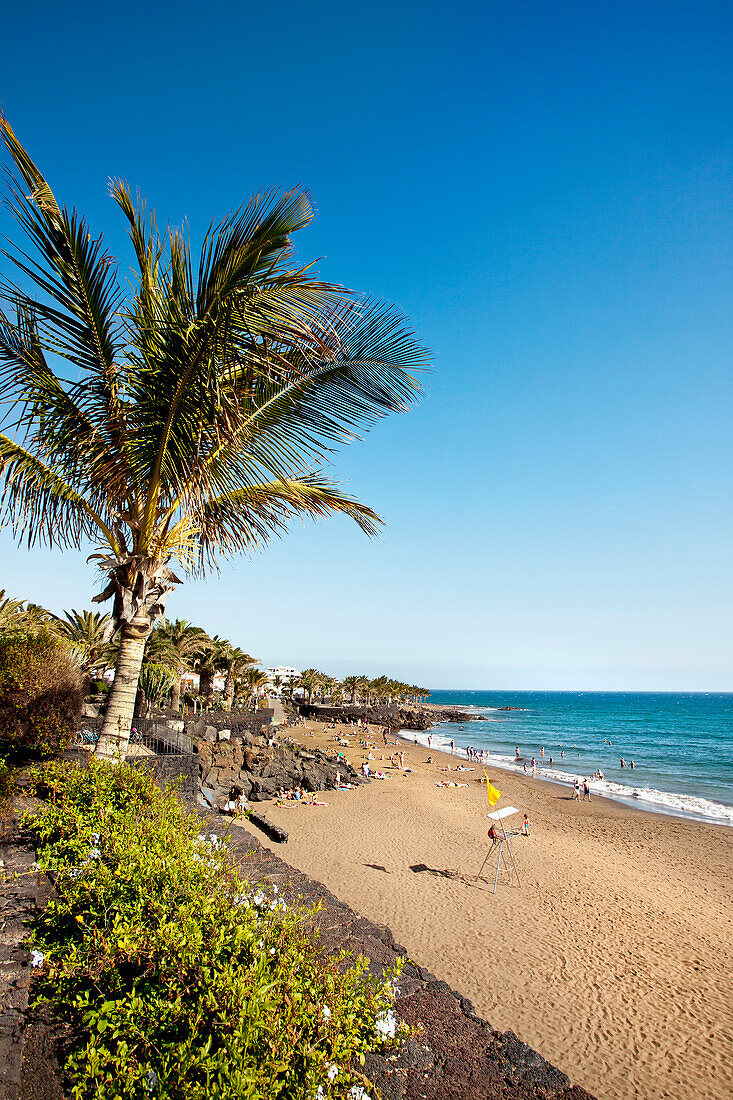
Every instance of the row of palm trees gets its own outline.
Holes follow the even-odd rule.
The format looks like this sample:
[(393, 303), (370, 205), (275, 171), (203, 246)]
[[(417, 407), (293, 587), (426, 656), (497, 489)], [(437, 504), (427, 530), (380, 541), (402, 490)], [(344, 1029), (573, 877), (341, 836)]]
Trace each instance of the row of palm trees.
[[(199, 700), (205, 708), (214, 702), (214, 679), (219, 674), (226, 676), (221, 702), (225, 710), (231, 710), (237, 695), (245, 705), (253, 705), (269, 681), (267, 674), (259, 665), (258, 660), (227, 640), (216, 635), (211, 636), (202, 628), (183, 620), (163, 619), (148, 636), (140, 677), (140, 688), (149, 704), (161, 705), (170, 698), (171, 709), (179, 712), (185, 680), (192, 674), (199, 675)], [(4, 590), (0, 590), (0, 633), (21, 629), (28, 630), (46, 629), (60, 638), (88, 681), (102, 676), (107, 669), (115, 666), (120, 642), (111, 639), (111, 616), (97, 612), (71, 610), (58, 617), (40, 606), (6, 596)]]
[(385, 674), (372, 680), (363, 675), (349, 675), (341, 681), (313, 668), (303, 670), (299, 679), (292, 684), (292, 688), (301, 688), (306, 692), (308, 704), (312, 703), (315, 696), (317, 701), (338, 704), (346, 703), (372, 705), (376, 703), (415, 703), (423, 701), (431, 694), (429, 689), (388, 678)]

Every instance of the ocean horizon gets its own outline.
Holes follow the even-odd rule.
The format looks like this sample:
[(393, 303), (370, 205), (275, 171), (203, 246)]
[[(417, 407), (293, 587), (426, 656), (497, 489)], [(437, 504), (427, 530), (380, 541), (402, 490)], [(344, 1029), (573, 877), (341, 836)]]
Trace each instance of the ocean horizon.
[[(522, 773), (535, 758), (538, 777), (572, 786), (576, 776), (584, 779), (601, 770), (604, 779), (591, 779), (591, 791), (644, 809), (733, 827), (733, 693), (708, 692), (600, 691), (523, 691), (454, 689), (433, 691), (429, 699), (431, 703), (475, 709), (481, 716), (480, 721), (435, 726), (430, 732), (434, 748), (447, 748), (452, 740), (464, 756), (468, 747), (485, 751), (489, 765)], [(416, 736), (427, 745), (427, 733)]]

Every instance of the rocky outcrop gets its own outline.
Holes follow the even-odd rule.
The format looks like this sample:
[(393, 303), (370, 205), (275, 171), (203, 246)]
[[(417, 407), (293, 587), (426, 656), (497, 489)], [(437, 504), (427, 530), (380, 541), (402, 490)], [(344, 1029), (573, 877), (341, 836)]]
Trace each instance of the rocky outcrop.
[(298, 707), (299, 712), (306, 718), (328, 721), (349, 721), (355, 718), (359, 718), (371, 724), (382, 725), (394, 730), (425, 731), (436, 724), (448, 722), (463, 724), (467, 722), (480, 719), (481, 715), (458, 708), (437, 706), (432, 704), (400, 705), (382, 705), (366, 706), (360, 705), (330, 706), (304, 705)]
[(264, 736), (238, 733), (226, 728), (218, 730), (206, 725), (195, 745), (199, 760), (200, 788), (206, 803), (213, 808), (222, 809), (232, 790), (243, 794), (246, 799), (256, 802), (275, 797), (279, 789), (299, 787), (311, 792), (335, 788), (339, 772), (342, 780), (357, 785), (362, 779), (349, 764), (318, 750), (310, 752), (298, 746), (276, 744)]

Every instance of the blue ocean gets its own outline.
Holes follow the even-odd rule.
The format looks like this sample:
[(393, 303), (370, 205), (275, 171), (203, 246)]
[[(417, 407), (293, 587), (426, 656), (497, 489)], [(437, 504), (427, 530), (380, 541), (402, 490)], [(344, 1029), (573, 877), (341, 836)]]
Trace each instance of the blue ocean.
[[(485, 751), (491, 765), (521, 772), (535, 758), (538, 777), (568, 784), (601, 771), (603, 778), (591, 779), (592, 791), (650, 810), (733, 826), (733, 694), (699, 693), (636, 693), (505, 691), (434, 691), (430, 703), (464, 707), (481, 714), (481, 720), (435, 727), (431, 732), (433, 747), (446, 747), (452, 738), (465, 755), (466, 746)], [(418, 734), (419, 740), (426, 744), (428, 734)]]

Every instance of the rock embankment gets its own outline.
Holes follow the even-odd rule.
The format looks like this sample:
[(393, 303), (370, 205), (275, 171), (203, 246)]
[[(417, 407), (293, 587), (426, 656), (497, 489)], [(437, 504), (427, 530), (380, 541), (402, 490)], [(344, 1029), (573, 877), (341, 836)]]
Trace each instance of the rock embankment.
[(395, 731), (399, 730), (426, 731), (434, 725), (448, 722), (461, 724), (480, 719), (482, 715), (459, 708), (444, 707), (433, 704), (397, 705), (378, 705), (368, 706), (360, 705), (326, 706), (300, 704), (297, 709), (304, 717), (324, 721), (349, 721), (358, 718), (372, 724), (385, 726)]
[(263, 735), (254, 735), (246, 731), (238, 733), (208, 725), (200, 731), (194, 731), (194, 743), (199, 762), (201, 793), (211, 808), (222, 809), (232, 790), (251, 801), (256, 802), (275, 797), (278, 791), (301, 787), (310, 792), (336, 788), (338, 774), (343, 782), (359, 785), (361, 778), (347, 762), (318, 750), (310, 751), (296, 745), (277, 744)]

